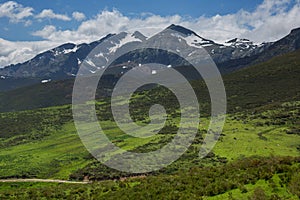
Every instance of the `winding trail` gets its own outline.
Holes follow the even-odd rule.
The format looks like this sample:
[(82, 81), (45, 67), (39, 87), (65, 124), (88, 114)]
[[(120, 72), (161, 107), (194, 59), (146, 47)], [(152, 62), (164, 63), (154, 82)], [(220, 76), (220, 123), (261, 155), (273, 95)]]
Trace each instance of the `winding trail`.
[(19, 182), (37, 182), (54, 183), (62, 183), (79, 184), (87, 184), (91, 182), (70, 181), (64, 180), (47, 179), (0, 179), (0, 183)]

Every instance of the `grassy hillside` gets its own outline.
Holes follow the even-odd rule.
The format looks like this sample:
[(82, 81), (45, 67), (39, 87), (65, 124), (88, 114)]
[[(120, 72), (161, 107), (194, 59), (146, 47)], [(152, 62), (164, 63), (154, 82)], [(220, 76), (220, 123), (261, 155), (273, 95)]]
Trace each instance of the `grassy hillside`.
[[(47, 178), (56, 179), (83, 180), (85, 176), (96, 182), (92, 184), (82, 185), (35, 183), (0, 183), (0, 199), (52, 198), (87, 199), (91, 198), (104, 199), (130, 199), (134, 198), (175, 199), (260, 199), (297, 199), (300, 195), (300, 179), (299, 175), (300, 169), (300, 104), (299, 100), (300, 50), (271, 60), (265, 63), (254, 66), (226, 75), (224, 79), (228, 97), (229, 111), (222, 135), (212, 152), (203, 159), (199, 159), (198, 155), (209, 120), (206, 114), (202, 115), (198, 133), (192, 145), (184, 155), (169, 166), (153, 173), (145, 174), (139, 178), (124, 178), (136, 175), (116, 171), (109, 168), (96, 161), (85, 149), (78, 136), (72, 119), (71, 106), (67, 105), (15, 112), (0, 113), (0, 178)], [(156, 135), (145, 139), (130, 137), (122, 132), (116, 125), (112, 118), (110, 111), (110, 105), (105, 99), (99, 100), (96, 104), (97, 113), (105, 132), (112, 142), (124, 149), (136, 152), (147, 152), (160, 148), (172, 138), (178, 129), (179, 114), (178, 103), (172, 94), (163, 88), (157, 88), (135, 94), (131, 100), (131, 106), (133, 117), (138, 123), (148, 123), (149, 119), (147, 114), (150, 106), (156, 103), (165, 102), (170, 106), (167, 110), (169, 116), (165, 127)], [(11, 105), (7, 99), (9, 93), (2, 93), (0, 104), (4, 107), (16, 106), (16, 110), (20, 109), (21, 103), (30, 103), (30, 99), (35, 103), (29, 104), (32, 109), (39, 103), (47, 101), (47, 105), (56, 104), (68, 91), (72, 84), (72, 79), (67, 87), (64, 82), (55, 82), (41, 86), (29, 87), (25, 91), (20, 90), (10, 91), (10, 97)], [(200, 107), (207, 115), (209, 106), (208, 96), (205, 92), (205, 85), (200, 81), (191, 82), (200, 98)], [(47, 99), (48, 92), (55, 94), (51, 100)], [(13, 95), (19, 95), (17, 99), (13, 99)], [(64, 90), (57, 90), (59, 85)], [(63, 103), (69, 102), (67, 97)], [(27, 90), (26, 96), (22, 97)]]
[[(228, 99), (228, 107), (230, 111), (240, 111), (241, 109), (254, 108), (263, 105), (272, 103), (277, 101), (281, 102), (300, 99), (300, 78), (300, 50), (280, 56), (276, 57), (266, 62), (237, 71), (223, 76), (223, 77)], [(5, 92), (0, 93), (0, 111), (12, 111), (25, 110), (46, 107), (59, 105), (70, 104), (71, 102), (72, 89), (74, 79), (62, 81), (56, 81), (45, 84), (40, 84)], [(204, 102), (208, 102), (208, 97), (205, 84), (201, 81), (193, 81), (193, 86), (201, 98), (200, 101)], [(101, 96), (101, 92), (99, 91), (97, 96)], [(209, 106), (206, 105), (206, 111)]]
[(45, 84), (40, 83), (36, 85), (20, 88), (10, 91), (0, 93), (0, 110), (5, 112), (10, 111), (16, 111), (34, 109), (38, 108), (42, 108), (59, 105), (70, 104), (72, 99), (72, 89), (74, 81), (72, 78), (68, 80), (60, 81), (55, 81)]
[[(87, 176), (90, 180), (107, 181), (84, 185), (33, 183), (0, 183), (0, 198), (6, 199), (38, 197), (55, 198), (90, 198), (94, 197), (98, 199), (158, 198), (172, 199), (176, 198), (209, 199), (243, 199), (263, 195), (271, 199), (297, 199), (299, 188), (300, 138), (299, 127), (300, 115), (299, 111), (300, 102), (289, 102), (272, 109), (263, 109), (254, 113), (242, 112), (228, 115), (222, 136), (212, 152), (204, 159), (199, 159), (198, 154), (202, 139), (201, 135), (206, 131), (208, 119), (203, 117), (200, 129), (195, 141), (189, 150), (178, 160), (166, 168), (150, 174), (146, 174), (146, 178), (130, 178), (125, 180), (121, 177), (133, 176), (106, 167), (93, 159), (85, 149), (77, 135), (72, 121), (68, 112), (69, 106), (47, 108), (33, 111), (27, 111), (1, 114), (2, 119), (10, 120), (10, 126), (3, 126), (1, 130), (2, 136), (0, 154), (0, 178), (43, 178), (81, 180)], [(105, 120), (102, 125), (113, 142), (125, 149), (141, 152), (158, 148), (173, 134), (159, 134), (149, 140), (130, 138), (121, 133), (110, 120)], [(19, 131), (17, 124), (24, 118), (34, 119), (43, 115), (46, 121), (38, 122), (33, 126), (29, 123), (24, 123), (19, 135), (11, 136), (4, 134), (8, 129), (12, 132)], [(61, 115), (65, 122), (52, 129), (45, 128), (62, 120), (55, 117)], [(48, 134), (41, 137), (35, 137), (42, 130), (36, 127), (44, 127)], [(22, 137), (21, 143), (8, 143), (13, 138)], [(124, 181), (108, 181), (120, 178)]]
[(4, 77), (0, 78), (0, 90), (1, 92), (6, 91), (12, 90), (21, 86), (23, 87), (26, 86), (35, 84), (40, 83), (41, 80), (40, 79), (28, 78), (17, 78), (7, 77), (3, 78)]
[(225, 85), (228, 98), (229, 109), (232, 110), (250, 109), (278, 102), (292, 101), (300, 99), (300, 59), (300, 51), (295, 52), (276, 57), (266, 62), (237, 71), (231, 74), (226, 75), (224, 78)]
[[(237, 112), (247, 110), (254, 111), (252, 110), (261, 107), (267, 108), (266, 105), (272, 106), (276, 106), (276, 104), (288, 101), (294, 101), (300, 99), (300, 55), (300, 51), (295, 52), (276, 57), (266, 62), (245, 68), (223, 76), (223, 79), (226, 91), (228, 112)], [(192, 83), (199, 96), (202, 103), (209, 102), (209, 98), (205, 84), (200, 81), (194, 81)], [(209, 109), (208, 105), (205, 110)]]
[[(71, 118), (71, 113), (65, 112), (70, 108), (67, 106), (35, 110), (37, 111), (25, 111), (14, 113), (2, 113), (1, 118), (6, 120), (7, 124), (2, 126), (0, 133), (1, 137), (0, 166), (0, 177), (5, 178), (9, 177), (44, 178), (82, 179), (87, 175), (92, 179), (99, 180), (111, 178), (118, 178), (121, 176), (126, 176), (129, 174), (120, 174), (108, 169), (94, 160), (85, 149), (81, 143)], [(181, 170), (186, 170), (193, 166), (199, 166), (224, 163), (238, 159), (257, 155), (262, 156), (300, 156), (300, 137), (299, 128), (300, 115), (299, 110), (300, 106), (300, 102), (283, 103), (278, 108), (253, 114), (249, 114), (244, 112), (228, 115), (222, 136), (212, 152), (207, 158), (202, 160), (198, 158), (198, 152), (202, 143), (202, 138), (205, 133), (209, 118), (202, 118), (200, 128), (195, 141), (189, 150), (177, 161), (165, 169), (157, 173), (171, 173)], [(146, 139), (142, 139), (130, 137), (125, 134), (109, 119), (101, 122), (103, 128), (110, 139), (117, 145), (125, 149), (140, 152), (145, 152), (159, 148), (171, 138), (176, 131), (172, 126), (156, 135)], [(21, 119), (26, 119), (29, 121), (23, 123)], [(111, 174), (108, 178), (107, 173)], [(39, 121), (36, 118), (43, 119)], [(176, 117), (172, 120), (176, 121)]]

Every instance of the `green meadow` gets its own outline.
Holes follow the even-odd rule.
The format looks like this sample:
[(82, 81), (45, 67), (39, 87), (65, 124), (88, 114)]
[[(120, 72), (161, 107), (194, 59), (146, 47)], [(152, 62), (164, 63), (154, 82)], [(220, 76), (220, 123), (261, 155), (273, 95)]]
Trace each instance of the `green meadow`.
[[(73, 119), (71, 105), (54, 106), (45, 108), (26, 109), (22, 111), (0, 113), (0, 179), (54, 179), (82, 181), (87, 177), (91, 182), (87, 184), (55, 183), (14, 183), (0, 182), (0, 199), (205, 199), (209, 200), (220, 199), (288, 199), (295, 200), (300, 198), (300, 129), (299, 72), (300, 52), (296, 52), (270, 60), (265, 63), (243, 69), (223, 77), (228, 97), (228, 111), (223, 131), (212, 151), (203, 158), (199, 158), (199, 153), (205, 137), (210, 119), (208, 96), (204, 94), (203, 82), (192, 82), (196, 92), (201, 98), (201, 117), (197, 133), (191, 146), (180, 158), (167, 167), (150, 173), (138, 174), (125, 173), (109, 168), (98, 161), (90, 154), (81, 141), (77, 132)], [(151, 137), (143, 138), (132, 137), (121, 130), (114, 121), (107, 99), (99, 99), (96, 103), (96, 113), (104, 133), (115, 145), (125, 150), (141, 153), (157, 150), (170, 142), (179, 129), (180, 115), (179, 105), (174, 96), (164, 88), (157, 87), (148, 91), (138, 92), (131, 97), (130, 112), (134, 121), (141, 126), (145, 126), (150, 123), (149, 109), (152, 105), (160, 103), (164, 106), (167, 113), (164, 127)], [(94, 125), (87, 122), (83, 128), (88, 132), (94, 130)], [(153, 121), (161, 122), (160, 116), (154, 115)], [(121, 106), (126, 102), (120, 99), (117, 105)]]

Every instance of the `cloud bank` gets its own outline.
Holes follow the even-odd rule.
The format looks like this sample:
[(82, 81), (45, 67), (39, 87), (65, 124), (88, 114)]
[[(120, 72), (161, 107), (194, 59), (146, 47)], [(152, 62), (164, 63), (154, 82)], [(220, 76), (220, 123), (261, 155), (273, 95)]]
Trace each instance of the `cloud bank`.
[(203, 37), (220, 43), (236, 37), (241, 38), (246, 38), (258, 43), (278, 40), (289, 33), (291, 29), (300, 27), (300, 5), (299, 1), (291, 0), (264, 0), (253, 12), (242, 10), (235, 13), (224, 15), (217, 15), (209, 17), (205, 16), (201, 16), (197, 18), (183, 17), (179, 15), (163, 16), (151, 14), (129, 17), (116, 10), (106, 10), (102, 11), (92, 18), (87, 19), (83, 12), (72, 12), (72, 19), (68, 16), (54, 13), (51, 9), (46, 9), (33, 17), (33, 9), (11, 2), (0, 5), (0, 17), (7, 17), (13, 22), (17, 22), (31, 17), (36, 18), (52, 18), (67, 21), (74, 20), (81, 21), (78, 27), (72, 30), (60, 28), (53, 25), (46, 25), (40, 30), (30, 33), (43, 39), (39, 42), (18, 42), (18, 43), (0, 40), (0, 47), (6, 44), (5, 48), (0, 49), (0, 66), (4, 66), (8, 64), (22, 62), (36, 55), (36, 54), (53, 47), (54, 45), (69, 42), (78, 43), (95, 41), (110, 33), (118, 33), (122, 31), (132, 31), (139, 30), (148, 37), (160, 31), (171, 24), (179, 24), (194, 31)]

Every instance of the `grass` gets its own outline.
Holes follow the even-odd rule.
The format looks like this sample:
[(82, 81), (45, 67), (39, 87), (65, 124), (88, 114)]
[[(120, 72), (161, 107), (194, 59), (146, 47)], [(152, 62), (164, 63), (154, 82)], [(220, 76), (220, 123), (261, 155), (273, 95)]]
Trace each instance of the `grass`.
[[(85, 199), (94, 196), (105, 199), (137, 197), (152, 198), (157, 197), (169, 199), (188, 198), (195, 199), (202, 196), (211, 196), (207, 199), (238, 199), (251, 198), (255, 195), (266, 195), (269, 199), (274, 193), (285, 199), (295, 199), (298, 194), (300, 178), (295, 174), (299, 173), (300, 139), (300, 127), (299, 76), (299, 52), (295, 52), (274, 59), (263, 64), (241, 70), (225, 76), (225, 85), (228, 92), (229, 111), (222, 136), (210, 154), (205, 159), (200, 159), (198, 155), (209, 121), (207, 108), (210, 104), (206, 102), (200, 105), (204, 111), (195, 141), (185, 154), (181, 158), (165, 168), (151, 174), (147, 174), (147, 178), (135, 180), (121, 181), (108, 181), (82, 186), (74, 186), (63, 184), (29, 183), (0, 183), (0, 198), (6, 199), (38, 197), (57, 198)], [(82, 180), (85, 175), (94, 180), (118, 179), (121, 177), (133, 175), (115, 171), (96, 161), (88, 152), (80, 141), (73, 123), (71, 109), (69, 105), (17, 112), (0, 113), (0, 178), (37, 178), (70, 179)], [(180, 115), (178, 111), (178, 102), (174, 100), (174, 96), (161, 88), (154, 88), (153, 90), (134, 94), (131, 107), (134, 120), (143, 125), (149, 123), (148, 111), (150, 106), (156, 103), (167, 102), (168, 119), (165, 127), (156, 135), (144, 139), (131, 137), (120, 130), (112, 120), (109, 103), (104, 100), (96, 103), (98, 117), (106, 135), (115, 144), (123, 149), (138, 152), (152, 151), (160, 148), (171, 140), (178, 128), (178, 123)], [(200, 82), (193, 82), (197, 94), (202, 95), (202, 86)], [(20, 97), (15, 100), (8, 98), (2, 105), (11, 100), (13, 106), (23, 101)], [(55, 91), (59, 93), (52, 102), (58, 102), (65, 92)], [(35, 99), (29, 108), (35, 108), (39, 98)], [(23, 103), (28, 101), (33, 97), (28, 95)], [(46, 105), (52, 105), (51, 99), (46, 101)], [(91, 130), (92, 126), (87, 124), (85, 128)], [(35, 87), (30, 93), (37, 92)], [(56, 86), (63, 83), (55, 82)], [(119, 104), (125, 103), (120, 99)], [(53, 87), (50, 85), (42, 87)], [(287, 158), (281, 156), (292, 156)], [(275, 185), (278, 190), (274, 190)], [(51, 91), (55, 90), (54, 86)]]
[[(209, 121), (208, 118), (201, 118), (200, 131), (198, 134), (200, 141), (193, 144), (189, 151), (184, 154), (181, 158), (163, 171), (170, 171), (187, 170), (194, 166), (203, 165), (216, 162), (220, 158), (224, 158), (228, 161), (256, 155), (261, 156), (300, 156), (299, 146), (300, 136), (296, 134), (287, 134), (287, 130), (291, 127), (299, 129), (298, 121), (299, 117), (299, 102), (289, 103), (285, 103), (275, 109), (269, 110), (254, 114), (228, 114), (223, 133), (213, 150), (214, 155), (211, 159), (205, 160), (198, 159), (198, 152), (201, 146), (201, 134), (205, 134), (206, 128)], [(0, 177), (28, 177), (66, 179), (79, 170), (84, 169), (83, 172), (88, 174), (90, 164), (94, 163), (94, 161), (79, 139), (76, 130), (72, 121), (64, 123), (59, 129), (54, 129), (46, 136), (41, 140), (29, 140), (22, 144), (0, 148)], [(165, 133), (157, 134), (148, 138), (135, 138), (123, 133), (112, 121), (105, 121), (100, 123), (109, 139), (122, 149), (140, 152), (152, 151), (159, 148), (173, 137), (173, 133), (163, 134)], [(39, 113), (47, 112), (52, 113), (60, 113), (59, 110), (64, 110), (66, 107), (55, 107), (35, 111)], [(286, 124), (282, 125), (276, 125), (277, 114), (284, 114), (287, 118), (281, 119)], [(83, 178), (82, 172), (78, 179)], [(34, 115), (34, 111), (30, 111), (31, 115)], [(24, 112), (19, 112), (22, 117)], [(173, 121), (179, 121), (175, 117)], [(269, 124), (270, 121), (275, 124)]]
[(271, 181), (269, 180), (261, 180), (257, 181), (255, 184), (247, 184), (239, 188), (228, 191), (226, 193), (218, 195), (211, 197), (205, 197), (204, 200), (220, 200), (247, 199), (251, 199), (251, 198), (257, 190), (261, 190), (266, 197), (261, 196), (261, 198), (271, 198), (276, 199), (295, 200), (299, 199), (297, 196), (290, 193), (285, 185), (281, 186), (280, 183), (280, 179), (277, 173), (272, 177)]
[(162, 174), (145, 178), (130, 178), (125, 180), (119, 181), (108, 180), (85, 185), (79, 184), (34, 183), (0, 183), (0, 199), (30, 199), (34, 198), (41, 199), (122, 199), (222, 199), (292, 199), (298, 199), (298, 190), (293, 190), (300, 187), (299, 182), (295, 182), (295, 177), (299, 177), (299, 158), (285, 157), (274, 157), (268, 158), (258, 157), (239, 160), (221, 166), (207, 167), (193, 167), (189, 171), (181, 172), (171, 175), (166, 175)]
[(20, 145), (1, 149), (0, 154), (1, 161), (0, 162), (0, 174), (2, 178), (7, 177), (26, 177), (49, 178), (69, 179), (69, 174), (81, 167), (85, 166), (90, 161), (83, 159), (89, 155), (86, 149), (85, 149), (77, 135), (73, 124), (69, 123), (70, 124), (65, 124), (61, 130), (53, 133), (45, 138), (41, 141), (35, 141)]
[[(229, 119), (228, 120), (224, 128), (223, 134), (226, 134), (222, 138), (216, 145), (213, 151), (218, 155), (228, 158), (229, 160), (233, 160), (242, 157), (247, 157), (256, 155), (263, 156), (277, 155), (282, 156), (296, 156), (300, 155), (300, 151), (296, 148), (299, 143), (300, 139), (298, 135), (289, 135), (285, 132), (288, 127), (280, 126), (268, 126), (256, 127), (254, 123), (252, 122), (245, 124), (243, 122)], [(258, 135), (263, 132), (263, 137)]]

